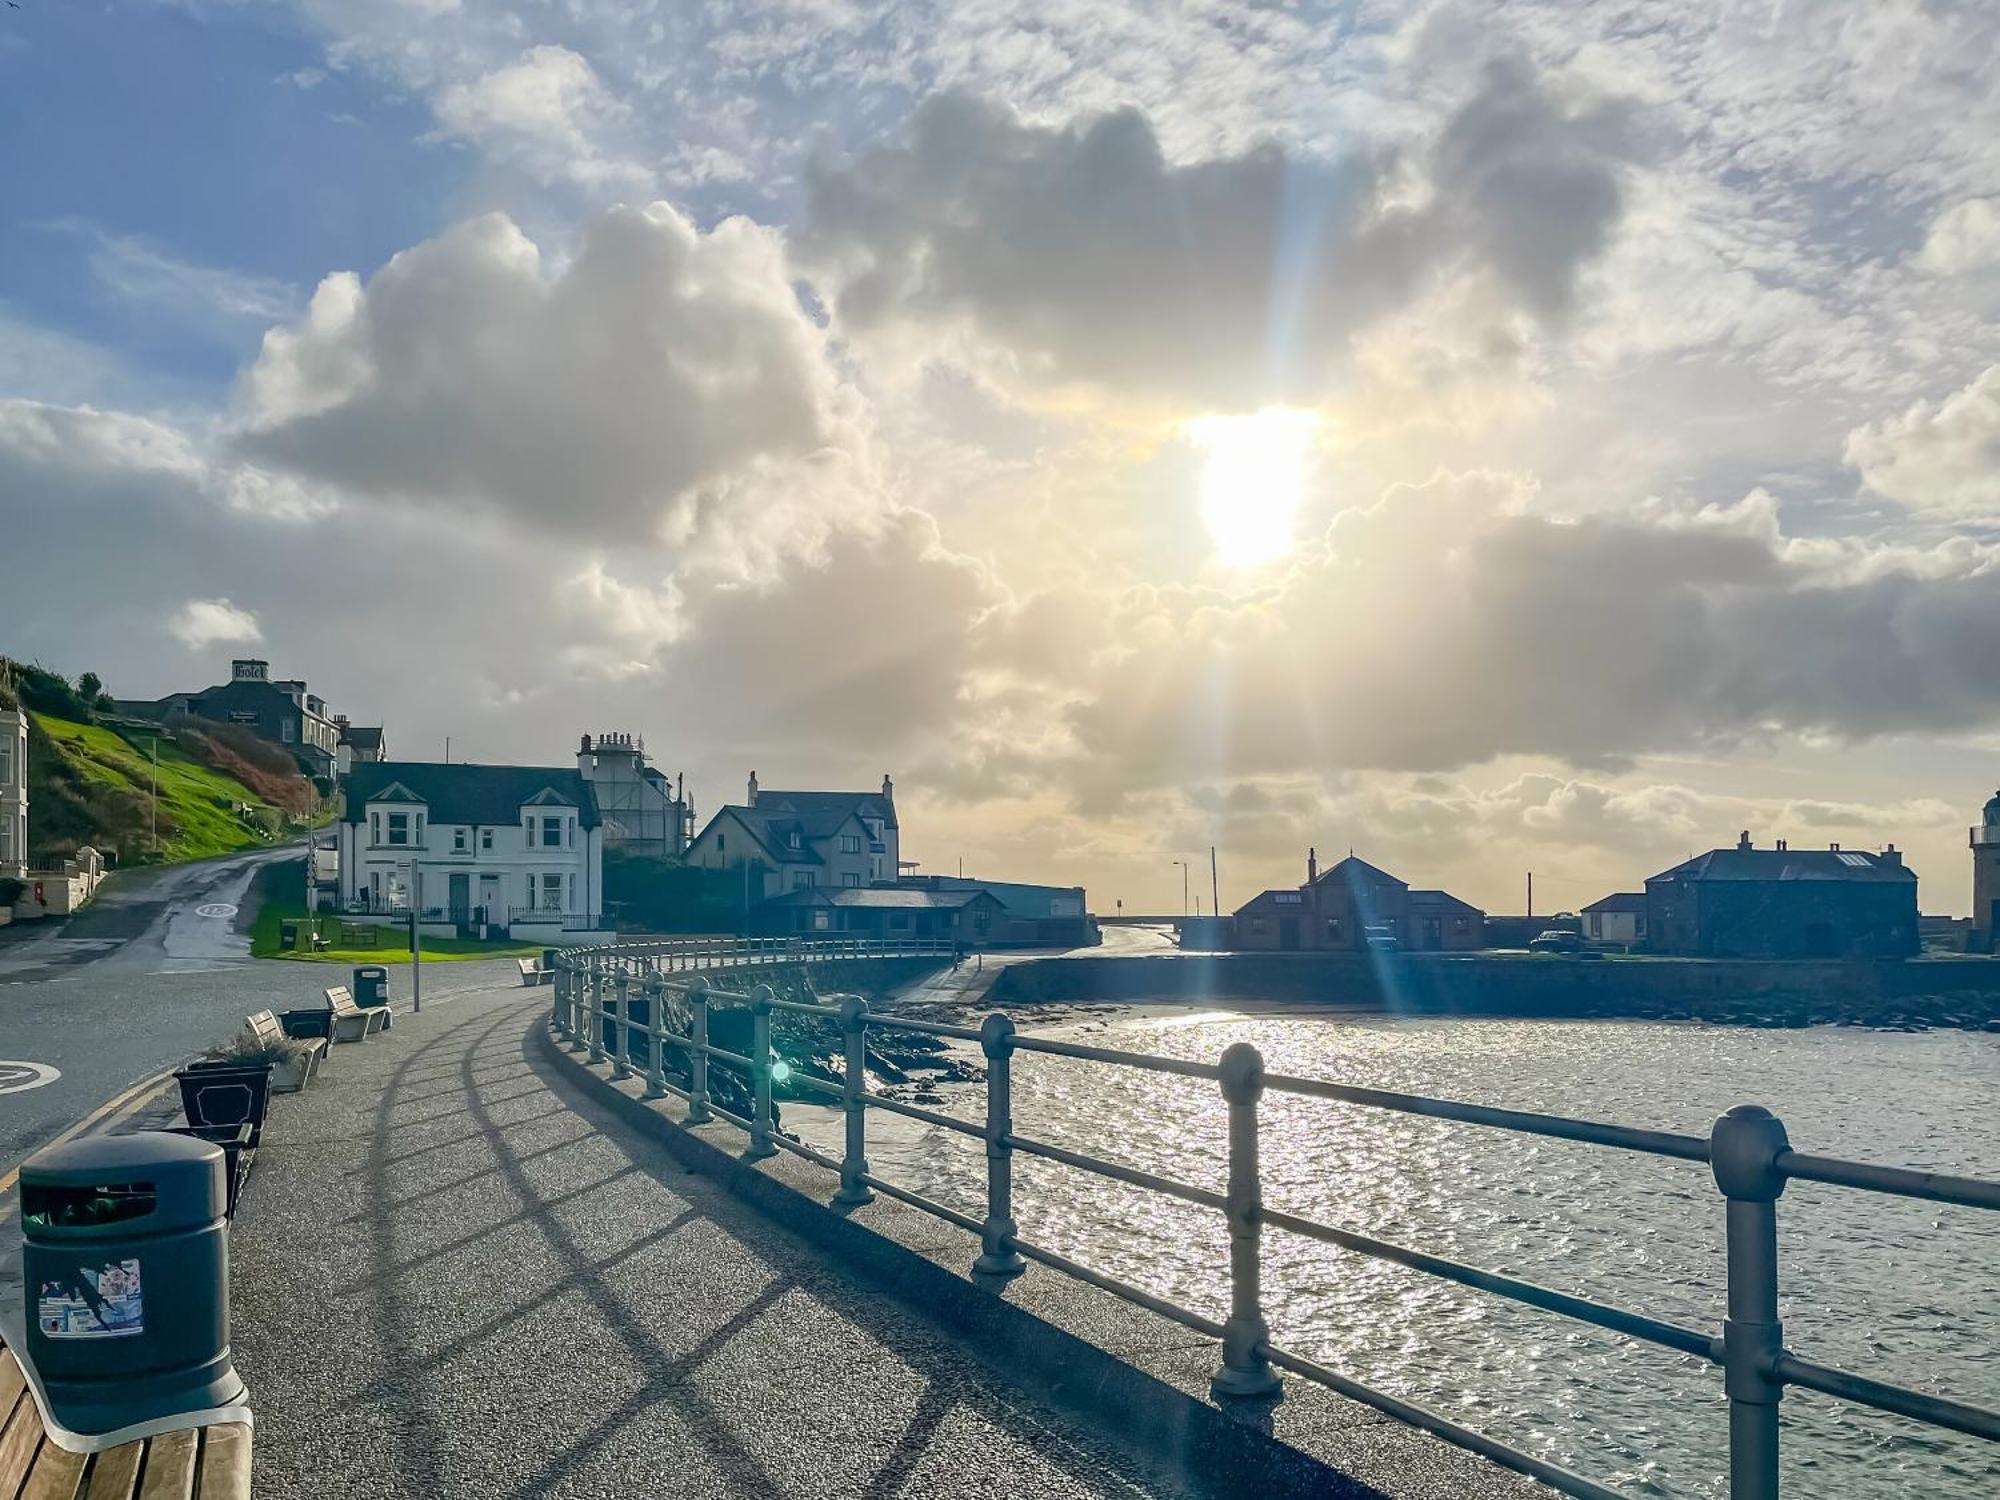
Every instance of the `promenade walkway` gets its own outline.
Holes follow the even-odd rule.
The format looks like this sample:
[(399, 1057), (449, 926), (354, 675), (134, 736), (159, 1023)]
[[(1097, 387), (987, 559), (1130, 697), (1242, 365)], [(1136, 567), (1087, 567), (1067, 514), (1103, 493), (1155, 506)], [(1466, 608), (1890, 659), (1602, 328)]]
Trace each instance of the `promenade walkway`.
[(363, 1045), (342, 1046), (310, 1090), (278, 1102), (232, 1239), (236, 1357), (257, 1409), (255, 1494), (297, 1500), (325, 1497), (615, 1497), (1148, 1496), (1180, 1493), (984, 1368), (946, 1332), (836, 1268), (569, 1091), (526, 1046), (547, 1011), (547, 989), (458, 994)]

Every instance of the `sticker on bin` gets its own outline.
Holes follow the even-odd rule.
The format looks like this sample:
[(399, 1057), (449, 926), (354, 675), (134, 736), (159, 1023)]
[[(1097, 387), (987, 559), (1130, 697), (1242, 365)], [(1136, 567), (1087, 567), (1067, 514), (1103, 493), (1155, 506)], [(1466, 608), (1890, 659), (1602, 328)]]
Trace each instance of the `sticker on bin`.
[(98, 1268), (80, 1267), (71, 1279), (45, 1281), (40, 1284), (37, 1319), (42, 1334), (49, 1339), (123, 1337), (144, 1332), (140, 1261), (128, 1258)]

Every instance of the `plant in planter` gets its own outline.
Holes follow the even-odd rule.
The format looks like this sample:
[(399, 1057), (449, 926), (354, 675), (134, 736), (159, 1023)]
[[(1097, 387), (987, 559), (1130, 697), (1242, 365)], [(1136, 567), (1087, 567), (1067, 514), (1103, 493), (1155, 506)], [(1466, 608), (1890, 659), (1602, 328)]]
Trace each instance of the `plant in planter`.
[(316, 1052), (310, 1043), (287, 1036), (261, 1036), (249, 1029), (239, 1033), (225, 1046), (212, 1049), (204, 1055), (205, 1060), (222, 1064), (226, 1068), (269, 1069), (269, 1086), (272, 1092), (291, 1092), (301, 1090), (312, 1075)]

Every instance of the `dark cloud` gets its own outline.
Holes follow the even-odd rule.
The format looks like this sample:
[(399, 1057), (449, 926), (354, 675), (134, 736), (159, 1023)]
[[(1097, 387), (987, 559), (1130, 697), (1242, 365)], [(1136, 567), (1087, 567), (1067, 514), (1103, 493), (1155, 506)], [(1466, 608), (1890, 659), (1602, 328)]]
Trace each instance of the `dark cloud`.
[(1602, 249), (1619, 215), (1621, 138), (1615, 109), (1567, 110), (1523, 64), (1494, 64), (1428, 150), (1404, 161), (1385, 149), (1326, 158), (1267, 143), (1230, 157), (1183, 165), (1168, 163), (1149, 118), (1130, 107), (1056, 128), (1025, 124), (1002, 105), (954, 93), (929, 100), (913, 115), (902, 141), (812, 175), (801, 257), (820, 271), (842, 326), (859, 334), (895, 325), (963, 319), (1020, 362), (1028, 376), (1094, 382), (1232, 408), (1321, 393), (1356, 329), (1396, 311), (1428, 280), (1458, 266), (1486, 272), (1532, 315), (1551, 321), (1569, 310), (1579, 269)]

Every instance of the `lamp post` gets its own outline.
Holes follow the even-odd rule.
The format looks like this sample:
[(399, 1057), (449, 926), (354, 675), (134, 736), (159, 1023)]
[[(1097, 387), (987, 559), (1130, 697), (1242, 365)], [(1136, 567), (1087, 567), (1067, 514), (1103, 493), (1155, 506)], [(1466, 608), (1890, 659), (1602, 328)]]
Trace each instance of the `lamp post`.
[(409, 935), (412, 966), (412, 1013), (421, 1013), (421, 985), (420, 906), (417, 887), (418, 873), (417, 861), (413, 855), (408, 866), (410, 874), (406, 892), (410, 925)]
[(1176, 859), (1171, 862), (1180, 867), (1183, 875), (1183, 916), (1188, 915), (1189, 895), (1189, 861), (1182, 859)]

